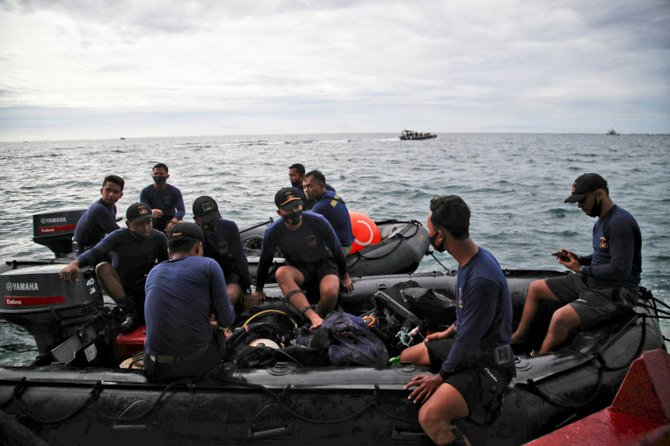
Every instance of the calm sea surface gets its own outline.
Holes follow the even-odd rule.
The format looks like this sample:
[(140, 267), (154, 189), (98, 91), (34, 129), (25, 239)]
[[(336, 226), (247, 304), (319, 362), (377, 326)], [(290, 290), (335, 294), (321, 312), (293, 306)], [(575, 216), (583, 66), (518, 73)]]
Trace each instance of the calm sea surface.
[[(363, 212), (377, 220), (389, 218), (426, 220), (430, 197), (439, 194), (460, 194), (472, 208), (471, 236), (481, 245), (491, 250), (505, 269), (562, 269), (550, 254), (562, 246), (581, 254), (590, 253), (592, 220), (575, 206), (563, 203), (576, 176), (595, 170), (608, 180), (612, 199), (636, 217), (643, 235), (643, 285), (652, 290), (655, 296), (670, 304), (670, 224), (670, 135), (510, 134), (441, 134), (437, 139), (425, 141), (400, 141), (395, 134), (318, 134), (308, 135), (197, 137), (80, 141), (0, 143), (0, 260), (50, 258), (49, 250), (32, 242), (32, 214), (59, 209), (85, 208), (99, 198), (100, 183), (107, 173), (119, 174), (126, 179), (125, 194), (117, 205), (121, 217), (128, 205), (139, 199), (140, 189), (151, 183), (150, 170), (154, 163), (165, 162), (170, 168), (170, 183), (182, 189), (190, 221), (192, 201), (201, 194), (214, 196), (224, 217), (236, 221), (242, 228), (275, 215), (274, 192), (287, 184), (288, 165), (300, 161), (310, 170), (319, 168), (345, 200), (350, 210)], [(0, 365), (28, 363), (36, 354), (34, 342), (23, 330), (0, 321)], [(435, 260), (427, 256), (418, 270), (442, 270)], [(446, 254), (438, 254), (440, 261), (452, 269), (456, 265)], [(670, 337), (670, 325), (664, 324), (665, 335)]]

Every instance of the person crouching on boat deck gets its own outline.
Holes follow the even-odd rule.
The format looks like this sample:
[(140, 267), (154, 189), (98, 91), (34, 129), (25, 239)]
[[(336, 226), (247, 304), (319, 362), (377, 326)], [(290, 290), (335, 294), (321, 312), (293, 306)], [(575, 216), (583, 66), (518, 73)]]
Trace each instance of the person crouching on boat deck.
[(123, 191), (125, 182), (122, 178), (116, 175), (109, 175), (104, 178), (100, 192), (101, 198), (89, 207), (80, 218), (75, 228), (73, 239), (73, 245), (76, 254), (80, 254), (94, 246), (108, 234), (115, 230), (119, 229), (116, 220), (117, 209), (116, 204), (123, 195)]
[(222, 218), (215, 200), (208, 196), (200, 196), (193, 202), (193, 213), (195, 221), (202, 228), (204, 235), (204, 256), (216, 260), (224, 272), (229, 298), (234, 307), (240, 301), (244, 293), (250, 294), (250, 282), (247, 259), (243, 249), (239, 229), (234, 222)]
[(564, 249), (556, 253), (558, 262), (575, 273), (564, 276), (535, 281), (530, 284), (520, 323), (513, 336), (513, 343), (523, 343), (542, 300), (556, 301), (564, 305), (554, 312), (545, 338), (539, 353), (544, 354), (561, 345), (566, 341), (571, 330), (581, 327), (586, 327), (610, 318), (621, 312), (628, 311), (638, 290), (641, 271), (641, 233), (637, 222), (631, 214), (616, 205), (609, 196), (607, 181), (597, 173), (586, 173), (577, 178), (572, 185), (571, 195), (566, 199), (566, 203), (576, 203), (588, 216), (597, 218), (593, 228), (592, 254), (582, 257)]
[(345, 203), (339, 195), (333, 191), (327, 190), (325, 176), (318, 170), (314, 170), (309, 172), (304, 176), (303, 185), (305, 196), (307, 200), (313, 200), (315, 203), (310, 210), (325, 217), (334, 229), (338, 237), (343, 252), (345, 256), (349, 254), (354, 240), (350, 215)]
[[(173, 226), (168, 234), (168, 248), (172, 259), (156, 266), (147, 276), (145, 309), (146, 325), (145, 358), (145, 373), (149, 379), (159, 381), (201, 375), (216, 367), (222, 359), (219, 340), (224, 327), (230, 327), (234, 320), (235, 313), (228, 297), (223, 271), (215, 260), (203, 256), (203, 232), (195, 223), (180, 222)], [(212, 312), (220, 328), (215, 330), (209, 322)]]
[(481, 423), (489, 417), (501, 406), (502, 395), (515, 373), (514, 359), (510, 346), (512, 327), (512, 303), (507, 281), (496, 258), (487, 250), (477, 245), (469, 236), (470, 209), (460, 197), (451, 195), (432, 198), (427, 224), (431, 245), (439, 252), (447, 251), (458, 263), (457, 280), (457, 321), (445, 331), (426, 336), (425, 342), (403, 350), (401, 360), (441, 367), (438, 374), (415, 376), (404, 388), (413, 389), (408, 398), (416, 404), (424, 403), (419, 412), (419, 422), (433, 442), (442, 445), (458, 440), (455, 444), (464, 444), (459, 430), (452, 425), (452, 420), (469, 416)]
[(183, 219), (185, 212), (185, 207), (181, 191), (173, 185), (166, 183), (170, 176), (167, 164), (159, 163), (153, 166), (151, 175), (154, 183), (144, 188), (140, 194), (140, 202), (147, 204), (152, 208), (155, 229), (167, 233), (172, 226)]
[[(275, 274), (276, 280), (288, 302), (309, 320), (311, 330), (320, 326), (325, 316), (335, 308), (341, 285), (349, 294), (353, 289), (353, 284), (348, 274), (346, 262), (335, 231), (325, 218), (318, 214), (303, 211), (302, 201), (293, 188), (287, 187), (279, 190), (275, 196), (275, 203), (278, 209), (279, 218), (269, 226), (264, 235), (260, 259), (258, 267), (256, 288), (251, 297), (254, 302), (260, 302), (264, 299), (263, 289), (276, 249), (279, 248), (284, 255), (286, 265), (279, 267)], [(310, 290), (318, 290), (318, 302), (310, 301), (301, 287)]]
[[(92, 248), (81, 254), (60, 271), (59, 276), (69, 282), (79, 278), (80, 268), (96, 265), (96, 274), (103, 287), (127, 317), (120, 328), (125, 332), (144, 324), (143, 308), (145, 295), (144, 291), (146, 276), (155, 264), (168, 259), (166, 235), (153, 229), (150, 208), (142, 203), (133, 203), (126, 209), (126, 228), (113, 231)], [(111, 263), (107, 261), (111, 257)]]

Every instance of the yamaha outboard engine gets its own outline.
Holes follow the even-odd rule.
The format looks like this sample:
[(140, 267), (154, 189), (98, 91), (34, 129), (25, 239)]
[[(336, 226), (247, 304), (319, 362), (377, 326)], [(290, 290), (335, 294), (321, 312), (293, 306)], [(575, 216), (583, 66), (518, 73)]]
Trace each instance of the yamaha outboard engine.
[(110, 312), (104, 305), (102, 293), (94, 271), (89, 268), (82, 269), (80, 279), (71, 284), (60, 279), (59, 272), (66, 264), (61, 258), (72, 251), (71, 239), (77, 220), (83, 211), (65, 211), (33, 216), (35, 241), (50, 248), (58, 258), (47, 261), (11, 261), (0, 269), (0, 290), (2, 297), (0, 304), (0, 317), (27, 330), (35, 339), (39, 353), (36, 364), (47, 364), (54, 361), (82, 365), (107, 365), (114, 360), (111, 347), (113, 326)]

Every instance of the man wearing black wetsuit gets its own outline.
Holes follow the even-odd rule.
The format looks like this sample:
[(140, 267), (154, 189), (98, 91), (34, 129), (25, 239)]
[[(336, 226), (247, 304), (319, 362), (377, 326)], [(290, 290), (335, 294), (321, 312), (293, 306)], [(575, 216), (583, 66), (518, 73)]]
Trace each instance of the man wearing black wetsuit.
[[(275, 196), (275, 200), (280, 218), (271, 224), (264, 234), (262, 250), (258, 268), (256, 289), (251, 297), (253, 302), (260, 302), (263, 298), (263, 289), (276, 249), (279, 248), (284, 255), (287, 264), (278, 268), (275, 274), (276, 280), (288, 302), (301, 312), (310, 322), (310, 328), (314, 329), (320, 326), (324, 317), (335, 307), (339, 294), (340, 284), (348, 293), (354, 288), (348, 273), (345, 259), (337, 237), (331, 225), (321, 215), (303, 211), (302, 202), (292, 187), (280, 189)], [(301, 287), (318, 290), (318, 298), (312, 297), (311, 303)], [(317, 304), (313, 309), (312, 303)]]
[(629, 309), (637, 294), (641, 272), (641, 233), (637, 222), (630, 213), (616, 205), (609, 196), (607, 181), (596, 173), (586, 173), (577, 178), (572, 185), (572, 193), (564, 202), (577, 204), (588, 216), (597, 218), (593, 228), (592, 254), (581, 257), (564, 249), (556, 253), (558, 262), (577, 274), (534, 281), (530, 284), (520, 323), (513, 337), (513, 343), (523, 342), (542, 299), (555, 301), (565, 305), (554, 312), (548, 331), (539, 353), (544, 354), (561, 345), (565, 342), (571, 330), (580, 327), (587, 327)]
[(433, 375), (419, 375), (411, 379), (404, 389), (415, 388), (408, 397), (415, 403), (423, 403), (419, 413), (420, 425), (435, 444), (465, 444), (451, 420), (469, 416), (482, 424), (500, 406), (502, 395), (515, 373), (514, 359), (510, 346), (512, 327), (512, 303), (507, 281), (498, 262), (489, 251), (477, 245), (469, 236), (470, 209), (459, 196), (434, 197), (431, 201), (427, 227), (431, 244), (438, 252), (447, 251), (458, 263), (456, 291), (457, 295), (456, 322), (446, 330), (426, 336), (425, 342), (402, 351), (401, 359), (415, 363), (436, 365), (440, 373)]
[[(96, 245), (76, 258), (60, 271), (60, 277), (69, 282), (79, 277), (80, 268), (96, 265), (96, 273), (103, 286), (113, 300), (129, 314), (130, 319), (124, 322), (124, 330), (129, 330), (134, 326), (144, 324), (143, 308), (145, 292), (144, 287), (146, 276), (156, 263), (168, 259), (166, 234), (152, 229), (151, 211), (144, 203), (134, 203), (128, 207), (126, 214), (127, 228), (119, 229), (111, 233)], [(111, 253), (111, 264), (105, 261)]]
[(117, 210), (115, 205), (122, 196), (125, 182), (122, 178), (116, 175), (109, 175), (104, 178), (101, 190), (101, 198), (92, 205), (89, 208), (80, 218), (75, 229), (73, 239), (75, 252), (78, 254), (84, 252), (91, 247), (95, 245), (109, 233), (120, 228), (116, 222), (116, 216)]
[(147, 186), (141, 191), (140, 198), (140, 202), (147, 204), (152, 210), (152, 214), (154, 219), (154, 229), (167, 233), (172, 226), (183, 219), (185, 212), (185, 207), (181, 191), (177, 188), (167, 183), (169, 177), (167, 164), (159, 163), (152, 168), (152, 176), (154, 184)]
[(224, 273), (227, 286), (228, 297), (234, 306), (240, 301), (243, 294), (250, 292), (250, 282), (247, 259), (242, 246), (239, 230), (234, 222), (222, 218), (215, 200), (208, 196), (200, 196), (193, 202), (193, 213), (195, 221), (203, 231), (204, 235), (203, 245), (204, 255), (217, 261)]

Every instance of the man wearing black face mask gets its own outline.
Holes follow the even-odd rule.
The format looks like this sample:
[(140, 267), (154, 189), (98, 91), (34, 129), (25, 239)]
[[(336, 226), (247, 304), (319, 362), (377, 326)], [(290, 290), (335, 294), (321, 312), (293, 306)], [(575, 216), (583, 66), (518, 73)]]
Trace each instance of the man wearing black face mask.
[[(335, 308), (341, 285), (347, 292), (353, 291), (353, 285), (348, 273), (345, 258), (334, 230), (325, 218), (318, 214), (303, 211), (303, 203), (293, 188), (288, 187), (280, 189), (274, 197), (280, 218), (271, 225), (264, 234), (262, 250), (258, 268), (256, 289), (251, 298), (260, 301), (263, 296), (263, 289), (276, 249), (281, 249), (287, 264), (278, 268), (275, 274), (276, 280), (288, 302), (299, 311), (310, 321), (310, 328), (314, 329), (320, 326), (325, 316)], [(310, 292), (311, 302), (302, 287), (308, 290), (314, 290), (318, 296)]]
[(234, 222), (222, 218), (215, 200), (208, 196), (200, 196), (193, 202), (193, 213), (195, 221), (202, 228), (204, 235), (203, 245), (204, 256), (216, 260), (223, 270), (227, 287), (227, 292), (231, 302), (234, 306), (241, 301), (242, 295), (250, 292), (250, 281), (247, 260), (242, 245), (239, 230)]
[(614, 204), (610, 197), (607, 182), (597, 173), (587, 173), (577, 178), (572, 187), (572, 193), (564, 202), (577, 204), (587, 215), (598, 218), (593, 227), (593, 254), (582, 257), (564, 249), (557, 253), (559, 262), (577, 274), (535, 281), (530, 284), (521, 321), (512, 339), (516, 343), (523, 342), (542, 299), (556, 301), (564, 305), (554, 313), (546, 336), (540, 350), (543, 354), (564, 343), (572, 329), (588, 326), (608, 318), (620, 311), (624, 311), (637, 293), (641, 271), (641, 234), (638, 224), (631, 214)]
[(147, 204), (152, 210), (154, 228), (167, 233), (172, 226), (183, 219), (185, 212), (185, 207), (181, 191), (177, 188), (167, 183), (169, 177), (167, 164), (159, 163), (152, 168), (152, 176), (154, 184), (147, 186), (141, 191), (140, 198), (140, 202)]

